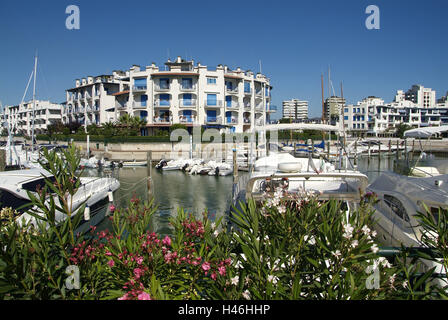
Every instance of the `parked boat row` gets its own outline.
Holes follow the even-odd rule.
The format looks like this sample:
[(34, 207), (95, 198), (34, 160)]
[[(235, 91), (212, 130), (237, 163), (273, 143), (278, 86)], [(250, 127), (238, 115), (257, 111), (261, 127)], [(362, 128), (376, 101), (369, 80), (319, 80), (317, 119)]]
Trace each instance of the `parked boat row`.
[(176, 171), (180, 170), (185, 172), (191, 175), (204, 175), (225, 176), (233, 174), (233, 166), (227, 163), (223, 162), (217, 162), (213, 160), (208, 161), (201, 159), (179, 159), (175, 160), (162, 160), (154, 167), (163, 171)]

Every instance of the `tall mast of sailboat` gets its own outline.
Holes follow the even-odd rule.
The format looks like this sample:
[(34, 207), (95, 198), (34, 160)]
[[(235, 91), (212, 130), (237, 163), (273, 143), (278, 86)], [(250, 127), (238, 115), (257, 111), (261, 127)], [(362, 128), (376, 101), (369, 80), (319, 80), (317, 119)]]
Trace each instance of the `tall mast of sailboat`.
[(32, 120), (32, 151), (34, 151), (35, 145), (34, 140), (35, 142), (34, 131), (35, 113), (35, 106), (36, 102), (35, 98), (36, 94), (36, 82), (37, 64), (37, 51), (35, 57), (34, 71), (33, 90), (33, 101)]

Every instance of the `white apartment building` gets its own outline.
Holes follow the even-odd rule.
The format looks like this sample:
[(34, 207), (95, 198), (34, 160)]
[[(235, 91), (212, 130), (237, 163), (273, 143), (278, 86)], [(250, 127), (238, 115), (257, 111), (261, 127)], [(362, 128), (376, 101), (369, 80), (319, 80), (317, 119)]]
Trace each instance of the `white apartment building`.
[(373, 97), (369, 97), (359, 102), (355, 106), (351, 105), (344, 108), (344, 124), (346, 130), (354, 135), (374, 135), (376, 136), (388, 134), (393, 134), (398, 126), (403, 123), (413, 127), (436, 126), (444, 125), (448, 124), (448, 108), (442, 107), (420, 107), (411, 101), (401, 99), (402, 95), (402, 91), (398, 91), (394, 102), (385, 104), (383, 99)]
[(121, 79), (129, 84), (129, 89), (114, 93), (116, 100), (115, 109), (116, 117), (126, 113), (136, 116), (146, 120), (148, 129), (171, 126), (173, 124), (183, 124), (187, 126), (200, 126), (211, 127), (234, 132), (244, 132), (252, 129), (254, 125), (265, 125), (268, 113), (277, 111), (270, 109), (272, 88), (267, 77), (259, 73), (255, 75), (250, 71), (244, 71), (239, 68), (231, 71), (227, 66), (219, 65), (215, 68), (209, 68), (199, 63), (195, 65), (193, 60), (187, 61), (179, 57), (174, 61), (166, 61), (164, 71), (153, 63), (145, 68), (133, 66), (126, 77)]
[(303, 120), (308, 119), (308, 101), (305, 101), (297, 99), (293, 99), (291, 100), (283, 101), (282, 105), (283, 109), (282, 112), (283, 116), (281, 117), (296, 120)]
[[(34, 117), (34, 133), (37, 134), (45, 133), (49, 125), (62, 121), (62, 115), (63, 107), (61, 104), (57, 104), (47, 101), (36, 100), (34, 106), (33, 101), (26, 102), (20, 105), (12, 106), (6, 106), (3, 111), (1, 118), (9, 124), (12, 134), (22, 134), (32, 136), (33, 120)], [(33, 105), (35, 110), (33, 112)]]
[(95, 77), (91, 76), (84, 78), (75, 80), (75, 87), (70, 89), (66, 90), (66, 102), (63, 114), (63, 123), (77, 122), (83, 125), (87, 125), (94, 124), (99, 125), (108, 122), (117, 120), (115, 109), (115, 98), (114, 94), (123, 90), (129, 89), (128, 82), (120, 80), (126, 76), (126, 73), (119, 71), (114, 71), (112, 75), (100, 75)]

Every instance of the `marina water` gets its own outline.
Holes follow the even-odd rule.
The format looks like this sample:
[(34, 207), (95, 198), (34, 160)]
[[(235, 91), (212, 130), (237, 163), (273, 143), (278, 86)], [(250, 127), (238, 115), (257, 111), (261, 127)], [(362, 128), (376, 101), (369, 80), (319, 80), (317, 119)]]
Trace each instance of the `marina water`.
[[(164, 235), (172, 235), (172, 229), (169, 224), (169, 218), (177, 215), (178, 208), (182, 208), (187, 212), (199, 217), (206, 211), (209, 218), (213, 221), (225, 215), (231, 205), (233, 176), (212, 176), (190, 175), (181, 171), (160, 171), (152, 168), (152, 193), (157, 209), (148, 230)], [(142, 201), (148, 200), (147, 181), (147, 167), (126, 167), (126, 168), (104, 169), (105, 170), (90, 169), (85, 171), (85, 176), (109, 176), (117, 178), (120, 182), (120, 188), (114, 193), (114, 205), (118, 208), (126, 208), (133, 195)], [(368, 157), (361, 157), (357, 158), (357, 169), (368, 176), (370, 184), (383, 172), (394, 171), (395, 156)], [(421, 165), (427, 165), (448, 166), (448, 159), (444, 156), (436, 156), (428, 161), (420, 161)], [(112, 223), (106, 218), (99, 226), (97, 230), (112, 229)], [(239, 176), (247, 175), (249, 173), (240, 171)], [(351, 159), (352, 164), (355, 159)]]

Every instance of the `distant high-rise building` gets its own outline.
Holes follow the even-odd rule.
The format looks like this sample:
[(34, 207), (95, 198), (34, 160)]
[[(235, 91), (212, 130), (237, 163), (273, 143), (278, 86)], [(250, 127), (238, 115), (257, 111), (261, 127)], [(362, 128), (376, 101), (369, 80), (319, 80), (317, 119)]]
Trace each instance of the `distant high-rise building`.
[(426, 88), (420, 85), (413, 85), (405, 94), (405, 99), (414, 103), (419, 107), (422, 108), (431, 108), (435, 107), (436, 103), (436, 92), (430, 88)]
[(342, 110), (346, 103), (346, 99), (341, 97), (333, 96), (331, 97), (326, 99), (324, 105), (324, 110), (325, 114), (324, 116), (325, 120), (327, 120), (338, 119), (341, 114)]
[(288, 101), (283, 101), (283, 118), (286, 118), (296, 120), (301, 120), (308, 119), (308, 101), (304, 101), (297, 99), (293, 99)]

